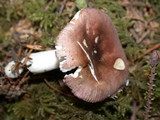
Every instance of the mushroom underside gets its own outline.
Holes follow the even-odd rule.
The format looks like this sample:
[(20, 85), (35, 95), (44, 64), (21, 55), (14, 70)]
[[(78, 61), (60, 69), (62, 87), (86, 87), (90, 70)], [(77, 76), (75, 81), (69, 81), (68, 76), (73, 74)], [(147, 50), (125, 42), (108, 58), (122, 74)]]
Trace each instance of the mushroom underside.
[[(101, 76), (102, 78), (105, 77), (105, 81), (104, 79), (97, 82), (94, 78), (89, 69), (90, 69), (88, 66), (83, 68), (82, 67), (78, 67), (75, 71), (75, 72), (65, 76), (63, 82), (71, 89), (73, 94), (77, 97), (85, 101), (93, 103), (97, 102), (102, 101), (107, 98), (112, 96), (113, 95), (121, 88), (124, 83), (124, 76), (125, 78), (127, 74), (124, 74), (119, 72), (118, 75), (116, 72), (114, 75), (113, 71), (104, 71), (104, 75), (102, 76)], [(101, 78), (100, 77), (96, 76), (99, 78)]]

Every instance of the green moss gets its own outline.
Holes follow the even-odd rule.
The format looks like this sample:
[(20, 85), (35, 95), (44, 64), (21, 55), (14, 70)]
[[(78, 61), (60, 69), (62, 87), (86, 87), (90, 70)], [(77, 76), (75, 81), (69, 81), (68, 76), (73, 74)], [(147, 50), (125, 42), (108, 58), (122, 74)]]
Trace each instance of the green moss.
[(88, 0), (75, 0), (77, 8), (80, 9), (88, 7), (87, 6), (87, 4)]
[[(23, 98), (15, 103), (11, 103), (7, 105), (9, 117), (12, 118), (11, 115), (14, 118), (9, 120), (45, 120), (50, 117), (54, 115), (54, 119), (59, 120), (74, 119), (72, 120), (79, 119), (83, 119), (92, 120), (92, 118), (99, 119), (103, 119), (103, 117), (101, 117), (101, 115), (96, 114), (91, 111), (89, 112), (86, 110), (82, 108), (78, 108), (76, 105), (76, 104), (72, 99), (55, 92), (55, 91), (49, 88), (46, 84), (42, 83), (40, 84), (32, 85), (29, 87), (27, 92)], [(54, 86), (58, 86), (57, 83), (53, 82), (54, 84)]]

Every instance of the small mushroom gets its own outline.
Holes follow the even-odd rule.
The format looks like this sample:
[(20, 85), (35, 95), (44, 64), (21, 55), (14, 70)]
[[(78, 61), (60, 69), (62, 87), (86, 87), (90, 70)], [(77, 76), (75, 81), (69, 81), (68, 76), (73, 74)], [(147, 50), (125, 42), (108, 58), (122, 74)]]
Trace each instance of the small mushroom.
[(85, 8), (78, 12), (66, 27), (61, 31), (56, 40), (56, 45), (57, 49), (56, 54), (60, 62), (59, 65), (61, 71), (66, 72), (76, 68), (75, 72), (65, 76), (63, 82), (70, 88), (74, 95), (83, 100), (88, 102), (92, 102), (92, 103), (101, 101), (111, 96), (117, 92), (122, 86), (125, 82), (128, 74), (127, 60), (119, 40), (117, 32), (111, 20), (108, 15), (106, 15), (103, 11), (93, 8)]

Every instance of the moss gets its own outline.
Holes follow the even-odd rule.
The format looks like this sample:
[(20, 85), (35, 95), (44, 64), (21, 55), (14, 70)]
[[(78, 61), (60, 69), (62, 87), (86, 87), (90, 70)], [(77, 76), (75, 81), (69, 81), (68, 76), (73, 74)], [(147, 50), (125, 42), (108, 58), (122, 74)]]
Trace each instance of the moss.
[[(101, 115), (96, 114), (91, 111), (89, 112), (86, 110), (82, 108), (78, 108), (76, 105), (76, 104), (72, 99), (67, 97), (68, 96), (63, 96), (51, 89), (45, 84), (43, 83), (39, 83), (41, 84), (32, 85), (29, 87), (27, 92), (23, 98), (15, 103), (10, 103), (7, 105), (9, 117), (12, 118), (11, 116), (13, 116), (13, 120), (38, 120), (36, 119), (42, 120), (46, 120), (46, 118), (48, 118), (52, 116), (54, 116), (54, 119), (59, 120), (74, 119), (72, 120), (79, 119), (83, 119), (92, 120), (92, 118), (99, 119), (103, 119), (103, 117), (101, 117)], [(54, 86), (58, 86), (57, 83), (53, 82), (54, 84)]]
[(75, 0), (77, 8), (80, 9), (88, 7), (87, 6), (87, 4), (88, 0)]

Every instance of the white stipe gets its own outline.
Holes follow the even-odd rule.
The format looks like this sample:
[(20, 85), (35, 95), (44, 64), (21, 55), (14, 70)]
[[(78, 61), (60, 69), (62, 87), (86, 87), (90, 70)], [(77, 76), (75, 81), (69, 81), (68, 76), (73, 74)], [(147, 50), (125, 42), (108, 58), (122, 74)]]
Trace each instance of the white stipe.
[[(56, 56), (55, 53), (56, 50), (47, 50), (49, 51), (44, 51), (35, 53), (31, 53), (29, 57), (32, 59), (27, 60), (26, 65), (30, 67), (27, 67), (27, 69), (31, 72), (35, 74), (39, 73), (43, 73), (47, 71), (52, 71), (50, 70), (57, 69), (59, 66), (59, 61)], [(23, 59), (21, 62), (22, 62), (25, 60)]]

